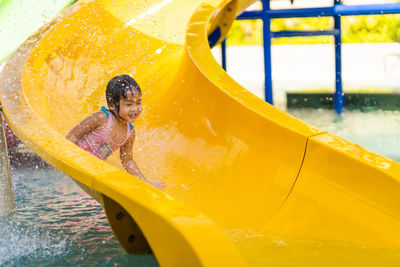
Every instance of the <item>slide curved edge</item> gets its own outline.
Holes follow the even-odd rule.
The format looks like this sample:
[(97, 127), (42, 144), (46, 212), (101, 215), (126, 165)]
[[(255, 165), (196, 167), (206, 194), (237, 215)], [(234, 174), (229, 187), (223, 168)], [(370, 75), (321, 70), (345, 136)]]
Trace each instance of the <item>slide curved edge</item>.
[[(22, 85), (22, 71), (24, 63), (30, 52), (46, 33), (59, 21), (80, 7), (79, 1), (64, 12), (54, 20), (44, 26), (24, 43), (11, 57), (7, 63), (1, 75), (1, 101), (6, 119), (10, 127), (25, 144), (46, 161), (67, 174), (77, 181), (112, 199), (126, 209), (142, 230), (159, 262), (162, 266), (175, 266), (179, 264), (183, 266), (220, 266), (227, 263), (231, 266), (247, 266), (232, 243), (228, 241), (219, 228), (203, 215), (193, 210), (180, 201), (138, 179), (132, 179), (131, 175), (111, 165), (96, 158), (72, 144), (56, 131), (44, 123), (30, 107), (24, 96)], [(124, 194), (120, 194), (123, 187)]]

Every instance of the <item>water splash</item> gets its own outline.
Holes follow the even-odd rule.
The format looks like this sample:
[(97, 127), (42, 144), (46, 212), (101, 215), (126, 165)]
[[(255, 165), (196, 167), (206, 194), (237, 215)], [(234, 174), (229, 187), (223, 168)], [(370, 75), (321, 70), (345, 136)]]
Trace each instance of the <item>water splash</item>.
[(110, 229), (102, 207), (78, 187), (69, 177), (55, 169), (44, 164), (38, 163), (26, 167), (16, 166), (12, 167), (12, 173), (17, 209), (13, 214), (0, 219), (0, 265), (23, 266), (39, 265), (44, 266), (64, 265), (129, 266), (159, 266), (153, 255), (139, 256), (126, 254), (115, 238)]

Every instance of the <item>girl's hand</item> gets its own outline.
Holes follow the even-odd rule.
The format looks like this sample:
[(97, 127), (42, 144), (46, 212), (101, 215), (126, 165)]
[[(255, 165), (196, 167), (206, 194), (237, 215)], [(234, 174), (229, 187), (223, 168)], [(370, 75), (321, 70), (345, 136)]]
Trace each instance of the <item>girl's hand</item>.
[(146, 182), (155, 187), (162, 190), (163, 189), (164, 189), (166, 185), (165, 184), (164, 182), (158, 181), (149, 181), (147, 180)]

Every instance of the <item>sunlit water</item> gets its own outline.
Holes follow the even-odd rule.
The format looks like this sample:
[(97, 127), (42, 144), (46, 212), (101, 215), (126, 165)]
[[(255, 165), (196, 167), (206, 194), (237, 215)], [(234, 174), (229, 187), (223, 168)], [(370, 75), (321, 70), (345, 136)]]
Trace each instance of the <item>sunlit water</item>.
[[(126, 254), (113, 236), (101, 206), (80, 189), (68, 176), (51, 167), (37, 167), (28, 160), (20, 166), (14, 166), (12, 172), (17, 209), (12, 215), (0, 219), (0, 266), (30, 266), (35, 265), (50, 266), (159, 266), (153, 255), (137, 256)], [(400, 261), (400, 251), (391, 249), (367, 248), (351, 244), (344, 244), (311, 240), (298, 240), (286, 237), (244, 232), (240, 230), (225, 233), (239, 247), (244, 257), (255, 266), (322, 266), (396, 266)], [(320, 128), (334, 133), (359, 144), (369, 149), (399, 161), (400, 155), (397, 151), (400, 143), (400, 112), (377, 111), (365, 113), (358, 111), (347, 112), (341, 116), (337, 116), (332, 110), (291, 110), (290, 113)], [(247, 236), (243, 240), (242, 235)]]
[(380, 154), (400, 162), (400, 111), (390, 111), (378, 110), (366, 112), (357, 110), (351, 111), (346, 111), (340, 116), (336, 114), (333, 110), (313, 109), (298, 109), (287, 111), (296, 117), (301, 119), (321, 129), (335, 134), (348, 140), (358, 144), (369, 150)]

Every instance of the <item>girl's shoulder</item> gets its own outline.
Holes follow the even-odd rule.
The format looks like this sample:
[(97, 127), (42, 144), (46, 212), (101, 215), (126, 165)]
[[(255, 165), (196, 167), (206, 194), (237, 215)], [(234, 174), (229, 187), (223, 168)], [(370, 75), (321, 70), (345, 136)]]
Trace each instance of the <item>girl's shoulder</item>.
[(108, 119), (108, 115), (106, 114), (102, 111), (98, 111), (94, 113), (89, 116), (90, 117), (97, 120), (100, 120), (100, 122), (104, 122), (105, 120), (105, 123)]
[(108, 118), (105, 113), (101, 111), (98, 111), (88, 116), (84, 121), (86, 121), (86, 124), (90, 124), (92, 129), (95, 128), (100, 128), (105, 125), (107, 124)]
[(110, 111), (104, 106), (102, 106), (101, 109), (101, 111), (97, 111), (103, 113), (108, 119), (110, 115)]

